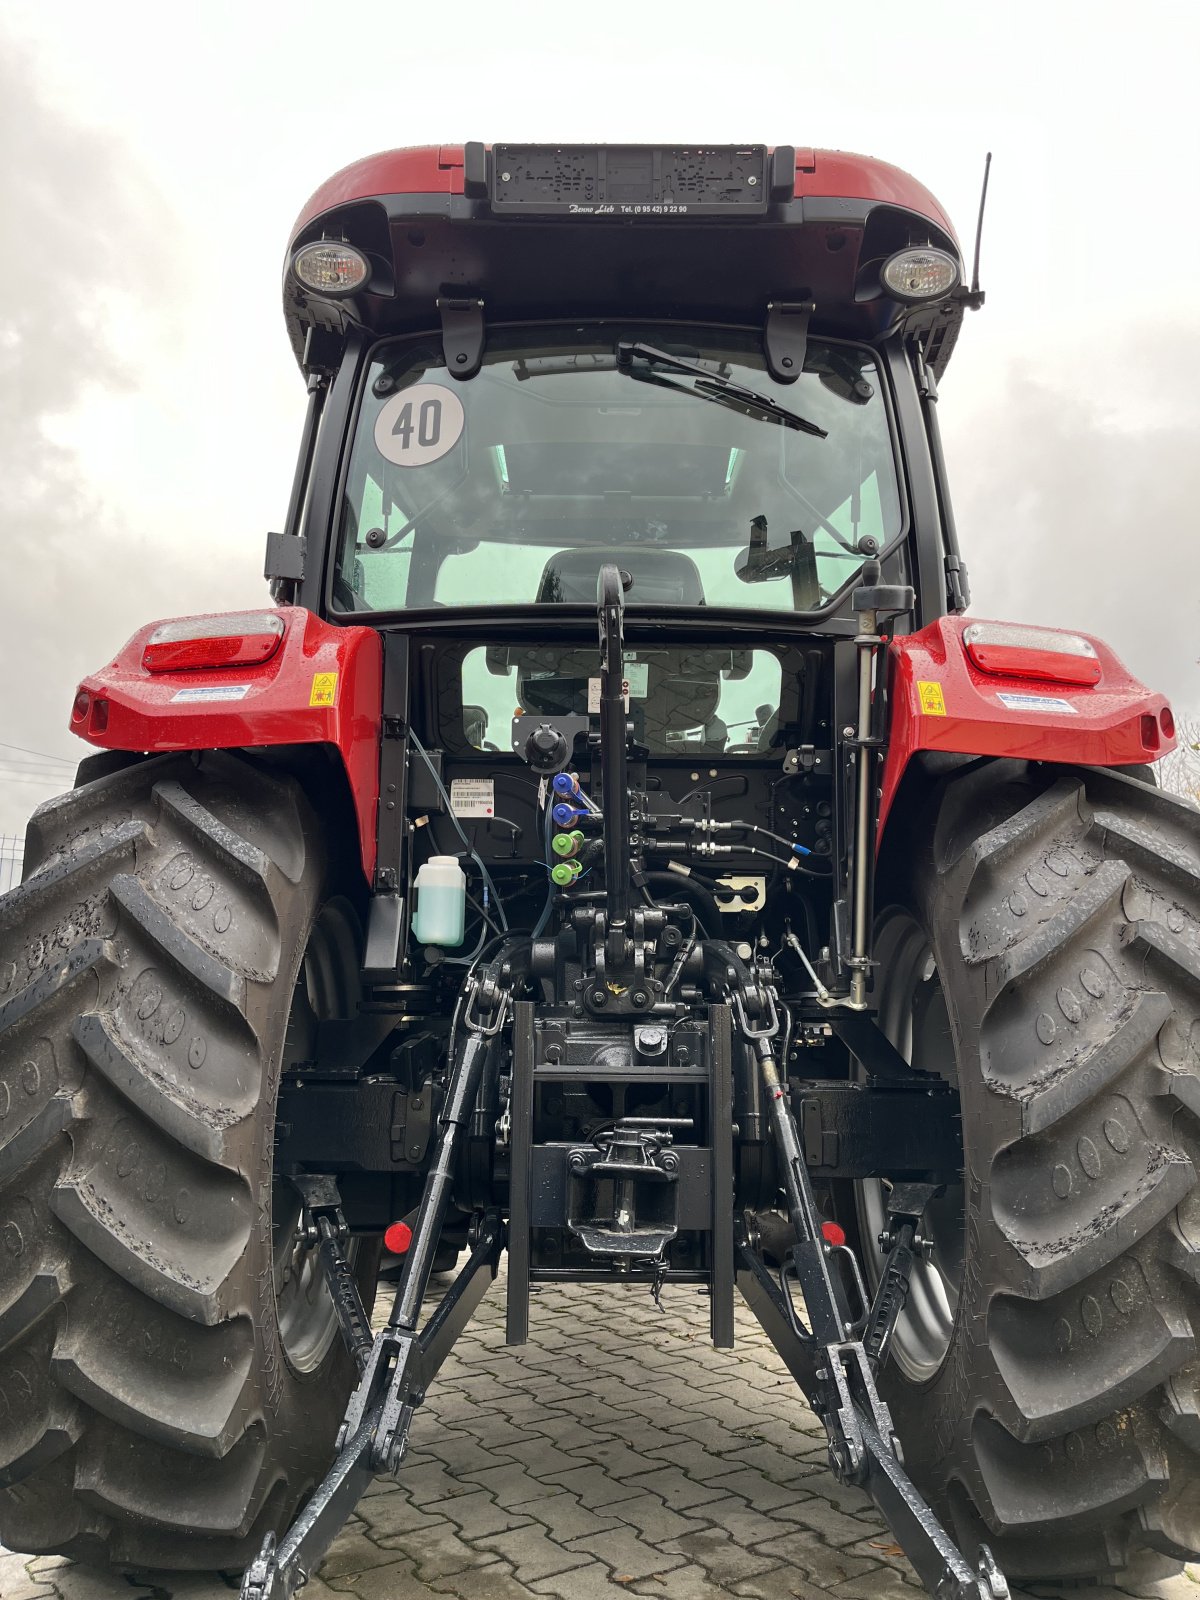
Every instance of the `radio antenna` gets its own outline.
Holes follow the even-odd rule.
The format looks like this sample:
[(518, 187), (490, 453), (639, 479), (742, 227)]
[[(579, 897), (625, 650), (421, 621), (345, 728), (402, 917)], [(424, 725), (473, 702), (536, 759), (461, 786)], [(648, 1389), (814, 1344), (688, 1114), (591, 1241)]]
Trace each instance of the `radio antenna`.
[(992, 155), (989, 150), (986, 155), (976, 230), (971, 288), (967, 303), (973, 309), (981, 308), (985, 297), (979, 286), (979, 270), (982, 230)]

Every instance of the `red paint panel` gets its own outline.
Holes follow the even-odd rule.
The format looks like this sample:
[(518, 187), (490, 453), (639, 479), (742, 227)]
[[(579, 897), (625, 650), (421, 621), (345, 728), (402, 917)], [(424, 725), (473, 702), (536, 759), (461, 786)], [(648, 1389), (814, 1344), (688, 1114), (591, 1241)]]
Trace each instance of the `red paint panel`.
[[(315, 218), (336, 207), (371, 198), (404, 194), (463, 194), (463, 146), (429, 146), (386, 151), (362, 159), (336, 172), (305, 203), (292, 229), (292, 239)], [(925, 187), (901, 169), (870, 157), (833, 151), (797, 148), (795, 195), (870, 200), (899, 207), (930, 218), (954, 239), (954, 228), (939, 203)]]
[(1166, 697), (1152, 692), (1130, 675), (1113, 651), (1097, 638), (1082, 634), (1096, 650), (1101, 673), (1095, 685), (1050, 684), (1040, 679), (983, 672), (969, 659), (961, 634), (974, 618), (942, 617), (914, 635), (895, 640), (889, 650), (890, 735), (883, 773), (880, 825), (881, 832), (902, 777), (915, 752), (926, 750), (1093, 765), (1134, 765), (1156, 760), (1174, 747), (1174, 725)]
[[(796, 197), (806, 196), (871, 200), (915, 212), (932, 220), (957, 242), (952, 224), (940, 204), (927, 188), (902, 169), (874, 158), (835, 151), (797, 152)], [(811, 167), (801, 165), (801, 154), (813, 162)]]
[[(69, 728), (94, 745), (109, 749), (154, 753), (223, 748), (261, 748), (300, 744), (335, 745), (344, 764), (356, 813), (364, 873), (372, 881), (375, 863), (383, 647), (375, 630), (364, 627), (333, 627), (302, 607), (280, 607), (275, 610), (286, 626), (281, 645), (268, 661), (252, 665), (151, 673), (141, 665), (145, 644), (163, 618), (140, 629), (109, 664), (81, 681), (70, 715)], [(204, 699), (205, 691), (226, 698)]]
[(350, 164), (330, 177), (305, 203), (292, 229), (292, 239), (314, 218), (333, 208), (366, 199), (395, 194), (462, 194), (464, 181), (463, 148), (452, 146), (408, 147), (377, 153)]

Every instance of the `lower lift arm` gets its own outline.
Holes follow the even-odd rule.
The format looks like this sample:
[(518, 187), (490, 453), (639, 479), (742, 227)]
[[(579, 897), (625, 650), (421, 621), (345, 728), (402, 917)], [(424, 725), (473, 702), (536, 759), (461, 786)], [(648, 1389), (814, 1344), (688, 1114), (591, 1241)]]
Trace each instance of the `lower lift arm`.
[(341, 1244), (347, 1234), (334, 1183), (328, 1178), (300, 1180), (344, 1338), (359, 1367), (360, 1377), (341, 1427), (334, 1464), (280, 1544), (271, 1533), (244, 1575), (240, 1600), (290, 1600), (317, 1567), (376, 1474), (396, 1472), (404, 1456), (412, 1414), (496, 1273), (505, 1236), (499, 1211), (486, 1212), (476, 1232), (469, 1261), (424, 1327), (417, 1331), (420, 1312), (449, 1203), (456, 1162), (489, 1054), (496, 1046), (528, 949), (509, 950), (468, 983), (463, 1021), (466, 1040), (452, 1064), (434, 1161), (427, 1178), (403, 1273), (387, 1326), (373, 1338)]
[[(779, 1030), (775, 996), (732, 957), (726, 964), (727, 974), (740, 973), (732, 995), (738, 1028), (756, 1056), (766, 1098), (780, 1175), (795, 1239), (787, 1263), (777, 1280), (751, 1246), (744, 1224), (735, 1230), (739, 1288), (827, 1430), (831, 1466), (841, 1481), (862, 1486), (883, 1513), (906, 1556), (936, 1600), (1006, 1600), (1010, 1590), (987, 1546), (981, 1546), (972, 1569), (906, 1474), (888, 1407), (879, 1395), (875, 1380), (905, 1298), (916, 1218), (901, 1218), (875, 1300), (862, 1319), (864, 1338), (857, 1338), (840, 1281), (832, 1270), (834, 1250), (825, 1239), (786, 1086), (780, 1080), (771, 1042)], [(809, 1326), (801, 1323), (788, 1286), (793, 1279), (800, 1289)]]

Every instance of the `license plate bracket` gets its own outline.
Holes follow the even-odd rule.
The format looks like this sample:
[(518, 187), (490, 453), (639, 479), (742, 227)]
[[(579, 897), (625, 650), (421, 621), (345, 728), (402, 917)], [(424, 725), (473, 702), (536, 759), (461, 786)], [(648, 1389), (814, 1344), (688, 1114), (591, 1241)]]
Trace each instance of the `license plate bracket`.
[(766, 146), (674, 146), (498, 145), (492, 150), (491, 201), (494, 214), (588, 216), (603, 218), (724, 217), (746, 218), (765, 214), (770, 197), (769, 160)]

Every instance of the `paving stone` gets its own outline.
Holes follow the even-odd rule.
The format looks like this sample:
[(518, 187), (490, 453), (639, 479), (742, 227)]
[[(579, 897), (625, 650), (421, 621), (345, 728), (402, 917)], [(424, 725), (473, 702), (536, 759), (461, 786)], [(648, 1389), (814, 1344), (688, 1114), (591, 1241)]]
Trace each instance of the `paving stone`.
[(378, 1480), (373, 1487), (376, 1492), (385, 1496), (395, 1494), (405, 1495), (415, 1505), (422, 1507), (429, 1505), (437, 1509), (442, 1502), (476, 1490), (476, 1484), (470, 1480), (451, 1474), (443, 1464), (432, 1459), (417, 1463), (410, 1456), (402, 1469), (403, 1483), (399, 1484), (387, 1479)]
[(430, 1426), (433, 1419), (427, 1415), (417, 1418), (426, 1424), (423, 1437), (418, 1440), (423, 1451), (441, 1463), (453, 1477), (470, 1476), (472, 1469), (494, 1465), (497, 1459), (509, 1459), (502, 1450), (482, 1451), (478, 1440), (467, 1433), (456, 1429), (435, 1429)]
[(584, 1541), (577, 1541), (573, 1548), (584, 1545), (589, 1556), (600, 1560), (608, 1566), (615, 1577), (627, 1576), (631, 1578), (646, 1577), (653, 1573), (664, 1572), (684, 1564), (685, 1558), (682, 1553), (662, 1550), (643, 1540), (632, 1529), (619, 1527), (590, 1537)]
[(392, 1493), (371, 1497), (360, 1502), (358, 1512), (371, 1537), (378, 1538), (433, 1527), (446, 1520), (442, 1507), (426, 1509), (412, 1501), (408, 1495), (394, 1485)]
[(600, 1462), (609, 1476), (620, 1481), (652, 1471), (655, 1465), (655, 1458), (632, 1449), (620, 1439), (607, 1439), (595, 1443), (587, 1452), (590, 1459)]
[(528, 1442), (521, 1442), (507, 1449), (507, 1453), (523, 1465), (530, 1475), (540, 1481), (550, 1478), (556, 1479), (560, 1473), (572, 1470), (579, 1465), (578, 1457), (562, 1451), (546, 1438), (533, 1436)]
[(397, 1550), (384, 1548), (372, 1536), (368, 1527), (360, 1522), (343, 1529), (329, 1551), (320, 1569), (322, 1577), (333, 1586), (349, 1575), (360, 1574), (381, 1565), (393, 1564), (398, 1560)]
[(587, 1566), (578, 1568), (535, 1582), (526, 1593), (530, 1595), (553, 1597), (557, 1600), (627, 1600), (631, 1593), (648, 1592), (662, 1594), (657, 1577), (647, 1580), (645, 1590), (631, 1584), (629, 1575), (619, 1575), (626, 1581), (618, 1581), (603, 1563), (593, 1562)]
[(380, 1546), (387, 1551), (402, 1553), (414, 1564), (416, 1576), (423, 1581), (491, 1563), (496, 1556), (479, 1541), (470, 1542), (461, 1537), (457, 1529), (448, 1523), (440, 1523), (430, 1527), (380, 1538)]
[(535, 1479), (517, 1462), (485, 1466), (470, 1474), (469, 1481), (473, 1487), (480, 1487), (493, 1497), (499, 1507), (512, 1508), (537, 1499), (550, 1491)]
[(625, 1484), (610, 1478), (600, 1465), (593, 1464), (579, 1467), (558, 1477), (557, 1485), (577, 1495), (584, 1505), (591, 1509), (596, 1509), (630, 1497), (635, 1492)]
[(838, 1584), (830, 1592), (848, 1600), (914, 1600), (914, 1592), (911, 1586), (904, 1581), (899, 1574), (883, 1566), (865, 1576)]
[(667, 1506), (661, 1498), (651, 1493), (643, 1492), (630, 1499), (620, 1501), (611, 1506), (611, 1513), (619, 1522), (636, 1528), (642, 1537), (652, 1544), (662, 1544), (704, 1526), (703, 1508), (694, 1517), (686, 1518)]
[(705, 1507), (702, 1514), (705, 1520), (723, 1529), (733, 1542), (748, 1549), (779, 1537), (780, 1529), (778, 1521), (763, 1514), (736, 1497), (729, 1497)]
[(483, 1488), (471, 1493), (458, 1496), (442, 1507), (444, 1517), (458, 1528), (463, 1538), (470, 1541), (486, 1534), (503, 1531), (527, 1522), (529, 1517), (520, 1512), (502, 1506)]
[[(420, 1592), (459, 1597), (458, 1600), (529, 1600), (530, 1590), (526, 1584), (517, 1580), (506, 1563), (498, 1561), (489, 1566), (432, 1580)], [(393, 1600), (408, 1600), (405, 1595), (398, 1593)], [(305, 1591), (304, 1600), (309, 1600)]]
[(25, 1563), (32, 1559), (17, 1554), (0, 1553), (0, 1595), (5, 1600), (53, 1600), (54, 1590), (50, 1584), (33, 1575)]
[(671, 1509), (682, 1512), (729, 1496), (728, 1491), (715, 1488), (711, 1483), (694, 1480), (681, 1473), (675, 1467), (664, 1466), (655, 1471), (626, 1481), (627, 1490), (645, 1489), (663, 1500)]
[[(358, 1600), (397, 1600), (401, 1596), (420, 1594), (420, 1590), (411, 1560), (402, 1559), (392, 1552), (390, 1561), (361, 1574), (350, 1574), (329, 1579), (322, 1577), (334, 1594), (353, 1595)], [(307, 1585), (302, 1592), (307, 1599), (310, 1590)], [(229, 1591), (225, 1590), (223, 1600), (229, 1600)]]
[(593, 1533), (605, 1530), (616, 1525), (616, 1518), (608, 1512), (596, 1513), (583, 1504), (575, 1494), (546, 1492), (542, 1496), (523, 1505), (520, 1509), (522, 1513), (541, 1523), (555, 1540), (562, 1542), (584, 1538)]
[[(815, 1493), (808, 1499), (780, 1509), (779, 1515), (817, 1533), (827, 1542), (834, 1545), (850, 1545), (872, 1535), (872, 1524), (842, 1512)], [(882, 1519), (876, 1514), (873, 1520), (873, 1527), (883, 1527)]]
[(815, 1586), (792, 1566), (776, 1567), (733, 1584), (728, 1592), (746, 1600), (828, 1600), (829, 1591)]
[(712, 1487), (741, 1495), (758, 1510), (768, 1512), (795, 1504), (810, 1497), (811, 1491), (797, 1487), (793, 1484), (783, 1485), (771, 1481), (752, 1469), (746, 1467), (709, 1480)]
[(730, 1600), (730, 1590), (712, 1581), (695, 1565), (690, 1564), (622, 1587), (623, 1593), (657, 1597), (657, 1600)]
[(729, 1471), (729, 1463), (706, 1450), (694, 1440), (681, 1439), (669, 1447), (649, 1458), (648, 1465), (652, 1467), (655, 1459), (666, 1460), (678, 1472), (702, 1482), (724, 1475)]
[(902, 1577), (901, 1565), (911, 1576), (911, 1570), (906, 1563), (896, 1564), (887, 1560), (882, 1550), (872, 1549), (865, 1543), (851, 1549), (827, 1544), (818, 1538), (805, 1537), (798, 1531), (757, 1546), (758, 1553), (769, 1556), (777, 1563), (791, 1565), (814, 1582), (831, 1588), (888, 1566)]
[(483, 1549), (501, 1557), (511, 1565), (514, 1577), (525, 1584), (587, 1564), (596, 1558), (591, 1547), (601, 1535), (592, 1535), (588, 1541), (589, 1549), (579, 1550), (556, 1542), (541, 1525), (531, 1524), (505, 1533), (485, 1536), (477, 1542)]
[(686, 1534), (675, 1541), (675, 1547), (692, 1565), (701, 1569), (713, 1583), (727, 1586), (737, 1579), (751, 1576), (776, 1564), (771, 1557), (762, 1556), (732, 1539), (724, 1529), (708, 1527)]
[(811, 1463), (798, 1460), (773, 1444), (766, 1442), (743, 1440), (735, 1450), (723, 1453), (723, 1459), (729, 1463), (731, 1471), (748, 1469), (760, 1479), (764, 1479), (783, 1487), (806, 1488), (805, 1480), (820, 1470)]

